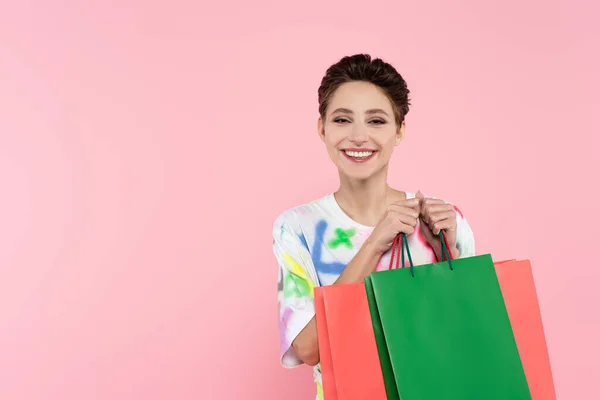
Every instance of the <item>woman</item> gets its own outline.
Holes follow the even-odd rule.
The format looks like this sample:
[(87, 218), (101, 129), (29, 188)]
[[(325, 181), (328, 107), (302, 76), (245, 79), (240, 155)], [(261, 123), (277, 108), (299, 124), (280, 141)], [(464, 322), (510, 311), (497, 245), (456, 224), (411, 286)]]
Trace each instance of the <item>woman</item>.
[(431, 263), (441, 259), (441, 245), (438, 234), (441, 229), (445, 231), (454, 258), (473, 256), (475, 252), (473, 234), (465, 218), (453, 205), (441, 200), (392, 188), (387, 183), (388, 165), (394, 149), (404, 137), (406, 128), (405, 117), (409, 109), (409, 91), (403, 77), (388, 63), (363, 54), (345, 57), (328, 69), (318, 91), (319, 108), (318, 133), (339, 172), (340, 185), (337, 191), (311, 202), (286, 210), (276, 220), (273, 227), (274, 251), (279, 267), (278, 291), (281, 364), (288, 368), (304, 364), (313, 365), (318, 399), (322, 399), (321, 378), (313, 295), (313, 287), (318, 286), (361, 281), (371, 272), (387, 268), (394, 239), (401, 231), (408, 235), (408, 242), (415, 265)]

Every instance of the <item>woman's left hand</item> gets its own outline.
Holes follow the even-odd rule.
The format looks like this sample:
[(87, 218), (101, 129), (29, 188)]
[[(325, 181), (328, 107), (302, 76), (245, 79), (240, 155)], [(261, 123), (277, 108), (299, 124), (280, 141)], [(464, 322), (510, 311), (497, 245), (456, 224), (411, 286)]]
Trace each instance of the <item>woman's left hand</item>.
[(437, 199), (425, 198), (421, 192), (418, 192), (416, 197), (420, 199), (420, 212), (421, 230), (425, 237), (436, 253), (440, 261), (441, 259), (441, 242), (439, 236), (440, 230), (444, 230), (446, 234), (446, 238), (453, 258), (458, 258), (460, 253), (456, 246), (457, 242), (457, 216), (453, 205), (449, 204), (442, 200)]

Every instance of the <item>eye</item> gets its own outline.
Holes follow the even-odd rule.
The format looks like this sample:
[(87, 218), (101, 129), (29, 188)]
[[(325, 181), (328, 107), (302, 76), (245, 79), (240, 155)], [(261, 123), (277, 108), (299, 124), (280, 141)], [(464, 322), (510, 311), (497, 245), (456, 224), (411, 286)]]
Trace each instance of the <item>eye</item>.
[(386, 122), (385, 120), (381, 119), (376, 119), (369, 121), (374, 124), (385, 124)]
[(350, 122), (350, 120), (346, 118), (342, 117), (338, 117), (333, 120), (336, 123), (345, 123)]

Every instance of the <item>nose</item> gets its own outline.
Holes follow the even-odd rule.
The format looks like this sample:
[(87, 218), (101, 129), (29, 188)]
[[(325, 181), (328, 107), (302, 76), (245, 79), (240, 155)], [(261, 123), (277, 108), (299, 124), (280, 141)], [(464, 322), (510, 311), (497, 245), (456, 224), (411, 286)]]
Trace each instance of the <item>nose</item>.
[(362, 144), (368, 140), (368, 133), (366, 127), (362, 126), (359, 124), (354, 124), (351, 131), (349, 139), (352, 142), (358, 144), (356, 145), (360, 145)]

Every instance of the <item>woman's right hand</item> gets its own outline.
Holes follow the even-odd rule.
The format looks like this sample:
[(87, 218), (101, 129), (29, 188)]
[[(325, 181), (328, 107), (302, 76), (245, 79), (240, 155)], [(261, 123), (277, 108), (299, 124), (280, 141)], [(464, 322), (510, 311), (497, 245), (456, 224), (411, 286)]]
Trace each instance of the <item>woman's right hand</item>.
[(390, 249), (397, 235), (402, 232), (409, 236), (414, 232), (420, 213), (420, 198), (412, 198), (403, 200), (390, 204), (379, 222), (374, 229), (365, 243), (372, 247), (375, 252), (380, 256)]

